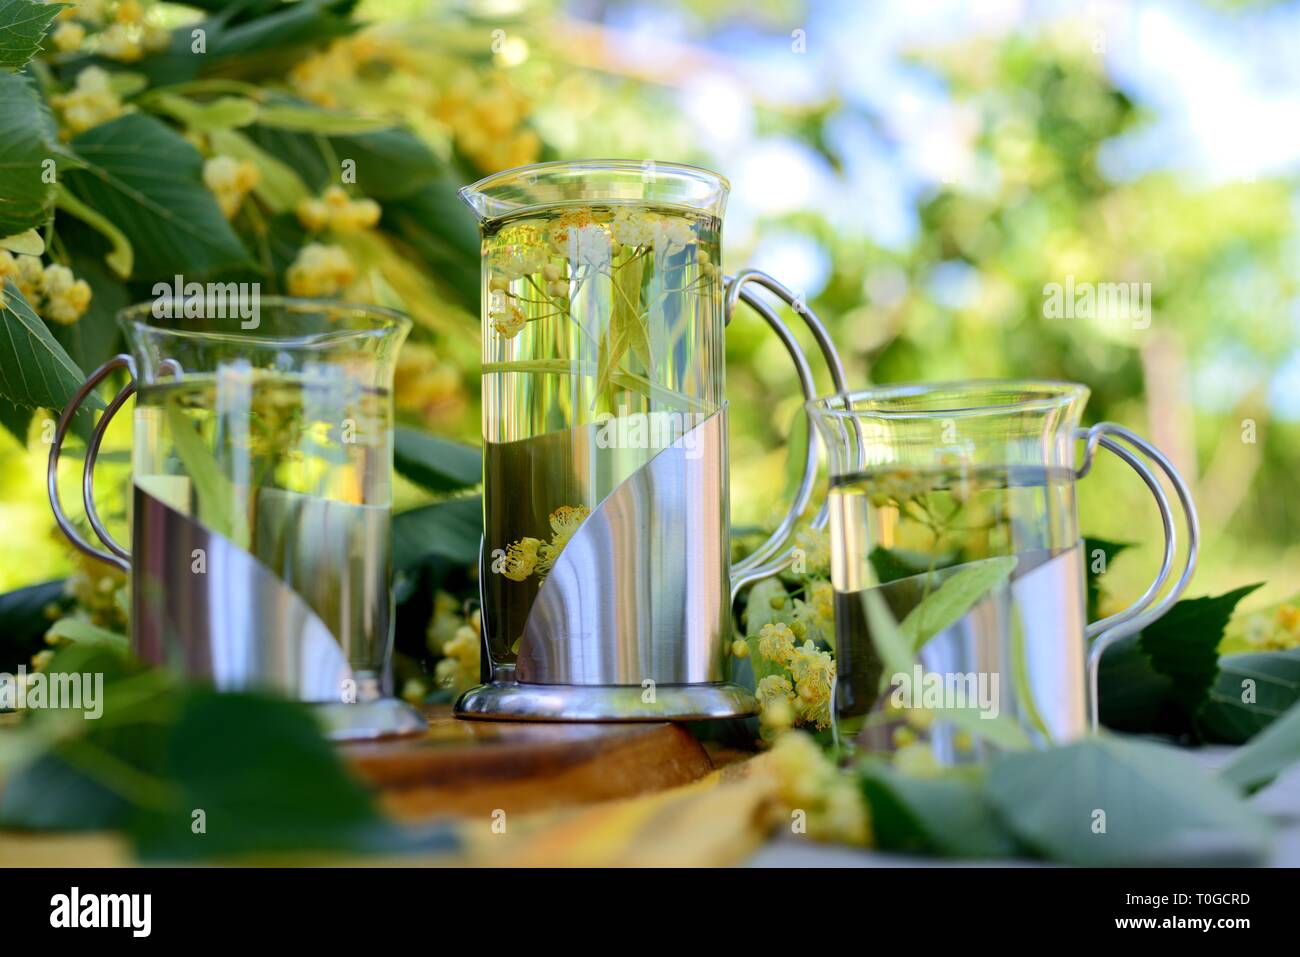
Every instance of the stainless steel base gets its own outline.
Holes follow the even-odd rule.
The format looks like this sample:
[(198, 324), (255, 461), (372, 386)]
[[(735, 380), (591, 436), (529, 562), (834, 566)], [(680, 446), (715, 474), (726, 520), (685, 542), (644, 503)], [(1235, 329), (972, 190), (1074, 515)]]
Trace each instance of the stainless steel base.
[(427, 723), (421, 713), (405, 702), (394, 698), (380, 698), (374, 700), (355, 703), (331, 702), (313, 704), (313, 708), (326, 730), (326, 737), (333, 741), (344, 742), (423, 734), (427, 729)]
[(591, 685), (587, 686), (516, 683), (490, 683), (470, 689), (455, 704), (455, 715), (464, 719), (575, 722), (689, 721), (745, 717), (758, 713), (757, 702), (751, 693), (738, 685), (727, 683), (656, 686), (652, 695), (642, 686)]

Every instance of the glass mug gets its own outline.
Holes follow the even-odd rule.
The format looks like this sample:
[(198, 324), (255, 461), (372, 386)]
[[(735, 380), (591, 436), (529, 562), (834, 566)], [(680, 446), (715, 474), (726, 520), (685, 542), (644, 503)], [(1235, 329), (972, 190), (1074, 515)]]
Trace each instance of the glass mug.
[[(132, 649), (137, 656), (225, 690), (261, 689), (317, 704), (333, 737), (350, 738), (417, 731), (424, 723), (411, 709), (389, 697), (393, 616), (391, 562), (392, 381), (396, 356), (411, 323), (400, 314), (368, 306), (264, 297), (249, 320), (228, 317), (226, 300), (196, 298), (139, 304), (118, 315), (131, 352), (111, 359), (89, 377), (58, 421), (49, 461), (48, 489), (57, 524), (78, 549), (130, 573)], [(100, 520), (93, 497), (93, 469), (108, 422), (133, 393), (132, 550), (116, 542)], [(131, 379), (113, 399), (90, 435), (81, 486), (87, 521), (105, 548), (85, 542), (61, 508), (56, 479), (59, 456), (70, 421), (88, 394), (117, 368), (126, 370)]]
[[(1082, 385), (1047, 381), (971, 381), (882, 387), (824, 397), (806, 405), (829, 455), (832, 580), (835, 604), (837, 677), (834, 706), (838, 735), (871, 750), (887, 750), (906, 708), (942, 709), (954, 720), (930, 722), (928, 731), (935, 756), (948, 763), (981, 758), (998, 738), (989, 724), (1037, 746), (1078, 737), (1097, 725), (1097, 667), (1105, 647), (1159, 618), (1181, 595), (1196, 565), (1198, 521), (1186, 484), (1162, 453), (1115, 423), (1078, 428), (1089, 390)], [(1158, 576), (1133, 606), (1093, 624), (1085, 623), (1085, 558), (1078, 528), (1074, 483), (1089, 472), (1097, 446), (1108, 448), (1139, 473), (1157, 501), (1165, 533), (1164, 559)], [(1160, 481), (1136, 450), (1169, 478), (1182, 506), (1190, 539), (1184, 569), (1173, 587), (1157, 601), (1175, 566), (1175, 520)], [(1076, 466), (1075, 444), (1084, 441), (1083, 464)]]
[(478, 217), (482, 236), (482, 370), (485, 540), (480, 568), (485, 684), (466, 693), (456, 706), (463, 717), (550, 720), (647, 720), (721, 718), (751, 714), (757, 705), (749, 691), (727, 681), (731, 632), (730, 599), (741, 586), (785, 567), (777, 554), (810, 497), (819, 467), (813, 439), (791, 510), (766, 545), (730, 565), (725, 357), (725, 329), (739, 300), (756, 309), (781, 338), (796, 367), (805, 398), (817, 395), (807, 361), (783, 320), (755, 294), (758, 286), (791, 304), (810, 329), (838, 389), (846, 388), (840, 362), (822, 325), (795, 296), (769, 276), (750, 270), (725, 278), (719, 269), (721, 226), (729, 185), (716, 173), (680, 164), (614, 160), (544, 163), (498, 173), (460, 191)]

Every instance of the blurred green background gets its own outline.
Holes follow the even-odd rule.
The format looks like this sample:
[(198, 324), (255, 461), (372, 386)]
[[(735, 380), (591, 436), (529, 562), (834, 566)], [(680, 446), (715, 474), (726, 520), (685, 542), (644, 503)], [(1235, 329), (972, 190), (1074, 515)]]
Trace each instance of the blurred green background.
[[(490, 2), (457, 4), (372, 0), (358, 9), (374, 28), (323, 47), (287, 73), (286, 88), (323, 106), (402, 117), (455, 169), (470, 177), (538, 159), (620, 157), (690, 162), (724, 173), (734, 186), (724, 230), (724, 269), (763, 268), (799, 292), (831, 326), (854, 384), (1012, 375), (1071, 379), (1092, 387), (1087, 420), (1114, 419), (1155, 440), (1192, 481), (1200, 507), (1204, 546), (1193, 595), (1266, 579), (1251, 605), (1275, 603), (1300, 588), (1300, 509), (1294, 494), (1300, 461), (1300, 252), (1295, 233), (1300, 116), (1300, 3), (746, 2)], [(796, 383), (783, 349), (754, 316), (743, 316), (728, 332), (734, 522), (744, 527), (774, 523), (794, 478), (785, 443), (804, 436)], [(402, 417), (440, 434), (478, 440), (477, 315), (450, 297), (430, 304), (397, 382)], [(55, 535), (43, 491), (46, 445), (0, 434), (0, 591), (64, 575), (74, 560)], [(1123, 465), (1106, 461), (1080, 488), (1084, 534), (1146, 544), (1118, 558), (1106, 581), (1112, 602), (1138, 595), (1155, 569), (1159, 525), (1145, 489)], [(1150, 325), (1126, 317), (1050, 318), (1044, 288), (1067, 283), (1150, 283)], [(444, 286), (476, 288), (477, 263), (449, 255), (436, 278)], [(469, 216), (448, 203), (437, 216), (464, 216), (454, 230), (471, 229)], [(184, 23), (187, 11), (158, 4), (168, 23)], [(126, 448), (125, 424), (109, 443)]]

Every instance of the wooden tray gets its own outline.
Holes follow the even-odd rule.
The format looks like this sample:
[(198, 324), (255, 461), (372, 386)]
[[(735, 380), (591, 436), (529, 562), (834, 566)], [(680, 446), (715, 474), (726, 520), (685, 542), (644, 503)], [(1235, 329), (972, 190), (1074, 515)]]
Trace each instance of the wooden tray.
[(360, 775), (380, 789), (380, 801), (388, 812), (407, 820), (449, 815), (467, 816), (490, 815), (499, 808), (514, 814), (622, 798), (661, 790), (696, 781), (715, 768), (701, 744), (684, 728), (668, 723), (576, 724), (464, 721), (454, 718), (444, 705), (425, 709), (431, 727), (423, 737), (345, 745), (341, 752)]

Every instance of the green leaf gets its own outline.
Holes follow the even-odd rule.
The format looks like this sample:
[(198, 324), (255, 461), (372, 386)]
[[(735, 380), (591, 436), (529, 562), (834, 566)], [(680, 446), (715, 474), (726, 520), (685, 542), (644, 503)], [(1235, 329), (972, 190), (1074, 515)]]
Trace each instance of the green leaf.
[(1131, 635), (1120, 639), (1107, 648), (1100, 663), (1098, 676), (1099, 694), (1099, 717), (1101, 724), (1112, 730), (1139, 733), (1149, 733), (1159, 728), (1167, 728), (1176, 733), (1180, 718), (1171, 703), (1173, 682), (1171, 678), (1156, 671), (1149, 658), (1141, 649), (1138, 635)]
[(60, 579), (33, 585), (0, 595), (0, 671), (13, 674), (18, 664), (26, 664), (32, 655), (44, 646), (44, 635), (52, 621), (45, 611), (51, 605), (62, 611), (71, 602), (64, 590), (64, 581)]
[(165, 407), (168, 430), (175, 451), (181, 462), (198, 501), (198, 518), (208, 528), (230, 539), (242, 549), (248, 550), (251, 535), (246, 515), (238, 514), (235, 507), (236, 496), (231, 482), (215, 459), (205, 440), (192, 424), (190, 420), (175, 402), (168, 402)]
[(1043, 744), (1052, 742), (1052, 734), (1040, 712), (1034, 694), (1034, 689), (1029, 670), (1025, 629), (1019, 608), (1013, 605), (1010, 610), (1011, 616), (1009, 642), (1010, 647), (1009, 652), (1013, 685), (1017, 702), (1029, 726), (1040, 736)]
[[(648, 396), (665, 406), (679, 411), (702, 412), (710, 411), (706, 404), (691, 397), (662, 386), (634, 373), (620, 371), (610, 373), (610, 384)], [(539, 359), (484, 363), (481, 367), (482, 374), (501, 373), (544, 373), (564, 375), (576, 375), (599, 376), (599, 369), (596, 363), (558, 359)]]
[[(43, 225), (48, 220), (55, 189), (54, 176), (46, 176), (47, 160), (53, 159), (54, 151), (49, 135), (52, 120), (30, 79), (26, 75), (0, 73), (0, 164), (0, 236), (10, 237)], [(1, 18), (5, 7), (0, 7)]]
[[(386, 211), (388, 202), (410, 197), (426, 188), (435, 177), (447, 173), (446, 164), (437, 157), (424, 140), (406, 127), (391, 127), (352, 135), (332, 135), (330, 141), (332, 150), (339, 161), (354, 160), (358, 187), (362, 193), (383, 203)], [(462, 203), (461, 215), (470, 214)], [(476, 252), (478, 247), (476, 226), (474, 227)], [(453, 188), (450, 196), (460, 203)], [(441, 224), (430, 223), (435, 228)], [(478, 271), (476, 262), (473, 273)]]
[(1300, 701), (1300, 648), (1283, 651), (1255, 653), (1227, 656), (1219, 660), (1219, 675), (1199, 716), (1198, 727), (1208, 740), (1238, 745), (1249, 740)]
[(1195, 734), (1197, 718), (1218, 675), (1218, 647), (1227, 623), (1239, 601), (1260, 585), (1251, 585), (1217, 596), (1180, 600), (1163, 618), (1138, 634), (1117, 641), (1104, 652), (1099, 673), (1100, 718), (1107, 727), (1136, 733)]
[(126, 279), (130, 277), (133, 268), (134, 254), (130, 241), (113, 222), (79, 199), (63, 186), (58, 186), (56, 196), (56, 207), (83, 221), (107, 240), (111, 250), (105, 255), (104, 260), (119, 278)]
[[(350, 16), (356, 0), (299, 0), (290, 3), (279, 0), (244, 0), (233, 3), (187, 4), (212, 11), (213, 15), (173, 31), (171, 44), (167, 50), (147, 56), (133, 67), (147, 76), (154, 87), (183, 83), (203, 74), (230, 84), (242, 79), (282, 82), (290, 68), (324, 42), (356, 31), (362, 22)], [(196, 55), (192, 50), (192, 29), (202, 29), (206, 38), (206, 52)]]
[(881, 762), (873, 761), (859, 767), (861, 788), (869, 804), (875, 845), (881, 850), (960, 858), (979, 858), (989, 860), (1020, 856), (1021, 851), (1016, 840), (1002, 825), (976, 779), (950, 772), (941, 777), (925, 778), (906, 775)]
[(778, 578), (761, 579), (750, 588), (746, 599), (745, 624), (745, 639), (749, 649), (748, 659), (751, 663), (755, 683), (771, 675), (786, 673), (784, 667), (776, 662), (772, 662), (759, 652), (759, 634), (765, 625), (777, 623), (789, 623), (791, 601), (784, 586)]
[(433, 558), (442, 558), (460, 565), (477, 565), (483, 529), (482, 501), (480, 496), (468, 496), (444, 501), (398, 513), (393, 519), (393, 562), (395, 570), (408, 570)]
[(1237, 604), (1262, 584), (1256, 583), (1213, 597), (1206, 596), (1180, 601), (1162, 618), (1143, 630), (1139, 642), (1143, 651), (1150, 659), (1155, 670), (1171, 679), (1170, 697), (1190, 724), (1203, 706), (1218, 673), (1218, 644)]
[(189, 129), (208, 132), (216, 130), (226, 130), (249, 125), (257, 120), (259, 112), (258, 104), (252, 99), (238, 96), (228, 96), (201, 103), (183, 96), (169, 93), (156, 92), (141, 100), (141, 104), (152, 111), (164, 114), (174, 119)]
[(939, 707), (930, 709), (935, 720), (950, 723), (960, 731), (964, 731), (973, 738), (985, 741), (1005, 751), (1023, 751), (1033, 747), (1033, 743), (1023, 728), (1011, 718), (1003, 714), (992, 715), (974, 706), (962, 707)]
[(130, 645), (126, 636), (95, 625), (83, 619), (69, 617), (57, 620), (51, 626), (47, 634), (52, 637), (65, 639), (76, 643), (104, 645), (125, 652)]
[(903, 633), (881, 594), (875, 589), (868, 589), (860, 594), (871, 642), (878, 653), (882, 666), (882, 684), (888, 683), (888, 676), (911, 673), (915, 659), (913, 644)]
[(437, 492), (450, 492), (476, 486), (482, 479), (482, 459), (480, 450), (476, 447), (444, 439), (408, 428), (398, 427), (395, 432), (394, 466), (398, 472), (427, 489)]
[(1267, 785), (1280, 773), (1300, 759), (1300, 704), (1294, 704), (1289, 710), (1237, 751), (1233, 758), (1219, 773), (1223, 779), (1244, 792), (1251, 793)]
[(300, 202), (310, 197), (310, 192), (298, 173), (291, 167), (262, 149), (246, 136), (229, 129), (220, 129), (209, 132), (209, 142), (214, 153), (231, 156), (237, 159), (252, 162), (257, 166), (261, 175), (258, 183), (254, 188), (254, 193), (274, 214), (294, 210)]
[[(431, 181), (404, 199), (384, 201), (384, 228), (402, 240), (424, 261), (426, 271), (448, 286), (460, 304), (477, 314), (480, 302), (479, 269), (481, 246), (478, 228), (470, 211), (459, 199), (455, 181), (445, 178)], [(368, 165), (360, 173), (369, 173)]]
[(35, 410), (15, 403), (5, 398), (0, 395), (0, 424), (21, 444), (25, 445), (28, 440), (29, 432)]
[[(4, 280), (4, 304), (0, 311), (0, 393), (15, 403), (30, 408), (43, 408), (62, 411), (86, 378), (28, 303), (11, 278)], [(77, 416), (84, 426), (90, 421), (90, 408), (102, 408), (103, 404), (92, 392), (82, 404)]]
[[(1083, 557), (1086, 567), (1086, 588), (1088, 621), (1094, 621), (1101, 617), (1098, 608), (1102, 590), (1102, 576), (1109, 571), (1114, 558), (1127, 549), (1132, 547), (1131, 543), (1119, 542), (1089, 537), (1084, 539)], [(1094, 572), (1097, 557), (1101, 558), (1104, 571)]]
[(151, 281), (182, 275), (189, 279), (250, 265), (246, 251), (221, 212), (214, 196), (202, 183), (202, 156), (183, 138), (154, 117), (136, 111), (86, 131), (74, 139), (71, 146), (87, 166), (64, 174), (65, 184), (75, 196), (119, 228), (135, 251), (133, 278)]
[[(75, 713), (42, 711), (22, 727), (20, 744), (38, 744), (38, 757), (8, 776), (0, 801), (0, 818), (11, 827), (68, 830), (111, 828), (126, 833), (145, 860), (217, 860), (304, 851), (351, 851), (450, 850), (455, 844), (446, 829), (408, 832), (381, 818), (364, 786), (347, 772), (336, 750), (324, 738), (310, 705), (247, 694), (224, 694), (181, 687), (163, 671), (139, 671), (102, 650), (78, 648), (58, 652), (51, 672), (104, 674), (102, 718), (88, 722)], [(204, 828), (195, 828), (195, 809), (202, 809)]]
[(11, 236), (0, 239), (0, 247), (16, 254), (39, 256), (43, 255), (45, 248), (44, 240), (39, 232), (34, 228)]
[(1139, 740), (1102, 735), (1044, 751), (1002, 755), (992, 760), (983, 789), (1007, 829), (1040, 855), (1058, 863), (1083, 866), (1244, 865), (1259, 863), (1268, 852), (1270, 831), (1267, 821), (1227, 785), (1204, 771), (1192, 758), (1177, 749)]
[(895, 549), (889, 549), (876, 545), (869, 554), (869, 560), (876, 575), (878, 583), (882, 585), (926, 572), (930, 562), (928, 556)]
[[(168, 786), (169, 800), (163, 806), (141, 806), (128, 825), (142, 858), (173, 860), (225, 859), (247, 855), (309, 850), (371, 850), (397, 846), (399, 832), (380, 816), (365, 788), (346, 771), (337, 752), (324, 738), (307, 705), (252, 695), (200, 692), (187, 695), (169, 732), (159, 775)], [(206, 833), (194, 833), (192, 812), (198, 807), (205, 812)]]
[(0, 70), (15, 70), (22, 67), (34, 56), (43, 49), (43, 41), (53, 21), (68, 4), (36, 2), (32, 0), (0, 0)]
[(113, 70), (109, 76), (109, 88), (116, 96), (122, 99), (130, 99), (148, 87), (148, 78), (139, 73), (123, 70)]
[(936, 589), (913, 608), (901, 623), (900, 627), (904, 638), (914, 650), (919, 650), (933, 637), (959, 621), (974, 605), (1008, 580), (1017, 563), (1016, 556), (1002, 556), (967, 564), (947, 577)]
[(363, 117), (359, 115), (307, 106), (278, 104), (261, 107), (257, 120), (259, 125), (267, 128), (320, 134), (327, 136), (367, 133), (390, 128), (394, 124), (388, 119)]

